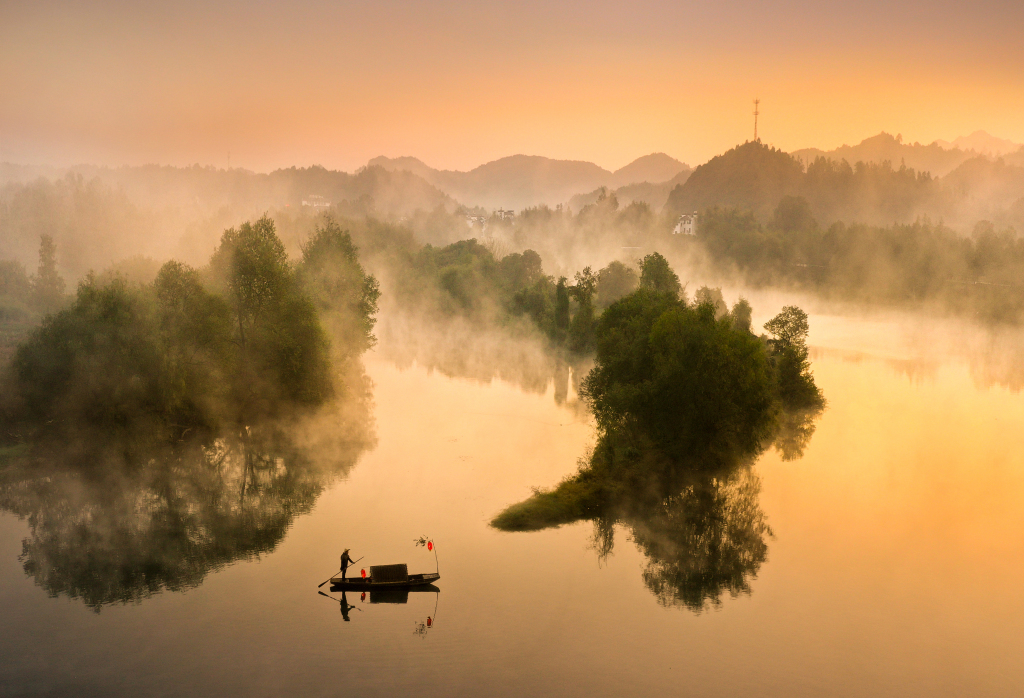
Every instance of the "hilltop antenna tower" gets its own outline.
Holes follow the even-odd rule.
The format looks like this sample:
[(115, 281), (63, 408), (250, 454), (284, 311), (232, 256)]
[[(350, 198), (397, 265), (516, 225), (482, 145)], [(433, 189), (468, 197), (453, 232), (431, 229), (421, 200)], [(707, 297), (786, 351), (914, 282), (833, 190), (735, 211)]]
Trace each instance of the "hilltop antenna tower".
[(753, 113), (754, 117), (754, 141), (758, 143), (757, 126), (757, 119), (759, 115), (759, 98), (755, 98), (754, 103), (755, 108)]

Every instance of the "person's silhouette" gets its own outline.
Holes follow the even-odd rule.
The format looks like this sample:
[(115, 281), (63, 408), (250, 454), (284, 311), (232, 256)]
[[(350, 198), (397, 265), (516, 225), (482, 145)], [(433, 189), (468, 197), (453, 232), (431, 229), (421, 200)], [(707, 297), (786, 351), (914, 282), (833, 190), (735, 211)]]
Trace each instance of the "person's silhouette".
[(349, 614), (350, 609), (355, 608), (355, 605), (350, 605), (347, 601), (346, 592), (342, 590), (342, 597), (340, 601), (340, 608), (343, 620), (347, 622), (350, 621)]
[(346, 548), (341, 555), (340, 560), (341, 571), (343, 581), (346, 577), (346, 574), (348, 566), (353, 563), (353, 561), (349, 554), (349, 550), (350, 549)]

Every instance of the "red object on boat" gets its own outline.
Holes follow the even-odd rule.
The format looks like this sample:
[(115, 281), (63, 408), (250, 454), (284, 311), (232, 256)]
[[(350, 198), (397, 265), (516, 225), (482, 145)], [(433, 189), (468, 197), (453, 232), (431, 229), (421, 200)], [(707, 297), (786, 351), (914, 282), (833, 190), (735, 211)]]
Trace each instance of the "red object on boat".
[(362, 592), (360, 599), (361, 601), (365, 601), (366, 597), (366, 591)]
[(366, 579), (366, 571), (364, 567), (361, 571), (362, 578)]
[(432, 540), (427, 543), (428, 550), (432, 550), (433, 546)]

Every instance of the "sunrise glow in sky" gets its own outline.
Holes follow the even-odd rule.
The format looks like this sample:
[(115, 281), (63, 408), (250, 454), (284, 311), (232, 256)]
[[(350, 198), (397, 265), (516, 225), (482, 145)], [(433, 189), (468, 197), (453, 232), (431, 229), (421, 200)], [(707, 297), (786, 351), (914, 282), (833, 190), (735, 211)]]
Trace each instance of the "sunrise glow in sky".
[(644, 0), (637, 2), (394, 2), (241, 2), (214, 0), (203, 2), (0, 3), (0, 161), (62, 165), (84, 162), (113, 165), (146, 163), (232, 165), (258, 170), (315, 164), (352, 171), (376, 155), (413, 155), (436, 167), (464, 169), (516, 152), (593, 161), (612, 170), (650, 152), (663, 151), (694, 166), (752, 136), (752, 98), (761, 97), (761, 140), (786, 150), (851, 144), (884, 130), (924, 144), (981, 130), (1024, 143), (1024, 4), (1018, 0), (871, 2), (722, 0), (714, 3)]

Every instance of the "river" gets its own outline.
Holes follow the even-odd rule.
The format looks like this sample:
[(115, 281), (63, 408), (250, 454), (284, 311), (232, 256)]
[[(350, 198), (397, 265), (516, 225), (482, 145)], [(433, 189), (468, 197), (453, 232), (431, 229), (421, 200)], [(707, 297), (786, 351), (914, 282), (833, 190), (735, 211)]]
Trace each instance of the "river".
[[(491, 380), (446, 375), (421, 365), (368, 355), (376, 439), (296, 504), (283, 497), (284, 523), (270, 541), (223, 552), (186, 583), (161, 584), (122, 603), (103, 603), (110, 580), (94, 579), (96, 604), (26, 571), (42, 517), (0, 514), (0, 695), (277, 696), (285, 695), (558, 696), (684, 695), (703, 696), (1020, 696), (1024, 690), (1024, 448), (1024, 404), (1010, 342), (952, 324), (937, 334), (908, 329), (905, 318), (855, 319), (812, 316), (813, 369), (829, 403), (801, 459), (786, 461), (770, 450), (752, 466), (753, 501), (771, 529), (762, 536), (767, 554), (742, 568), (738, 581), (687, 605), (658, 597), (644, 579), (652, 563), (631, 529), (616, 527), (612, 551), (602, 551), (589, 521), (533, 533), (502, 533), (487, 525), (495, 513), (570, 474), (594, 438), (593, 424), (569, 391)], [(440, 570), (438, 589), (387, 601), (347, 594), (345, 606), (316, 592), (347, 546), (363, 565), (407, 562), (411, 572)], [(412, 542), (422, 535), (434, 540), (437, 556)]]

